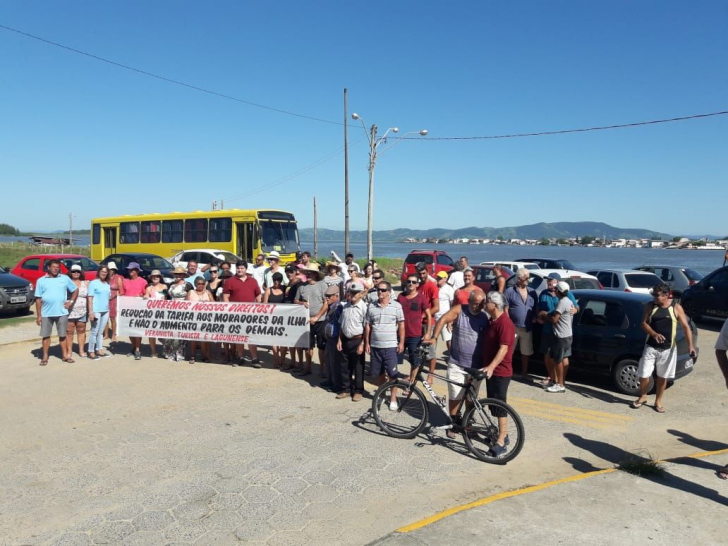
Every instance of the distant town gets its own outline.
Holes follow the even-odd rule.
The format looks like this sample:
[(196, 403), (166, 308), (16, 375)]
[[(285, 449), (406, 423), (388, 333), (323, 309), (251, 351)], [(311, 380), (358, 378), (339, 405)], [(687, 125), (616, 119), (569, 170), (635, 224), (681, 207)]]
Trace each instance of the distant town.
[(652, 248), (702, 250), (728, 250), (728, 239), (714, 240), (703, 239), (693, 240), (683, 237), (676, 237), (669, 241), (643, 238), (639, 239), (627, 239), (623, 238), (613, 239), (594, 237), (524, 239), (499, 237), (494, 239), (484, 238), (405, 238), (399, 239), (397, 243), (418, 244), (459, 244), (492, 245), (539, 246), (571, 246), (617, 248)]

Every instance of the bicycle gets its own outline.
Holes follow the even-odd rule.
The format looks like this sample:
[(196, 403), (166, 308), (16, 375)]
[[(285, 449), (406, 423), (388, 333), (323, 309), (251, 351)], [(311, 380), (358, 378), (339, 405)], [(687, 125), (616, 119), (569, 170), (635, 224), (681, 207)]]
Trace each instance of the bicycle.
[[(422, 432), (429, 420), (429, 409), (427, 400), (416, 383), (420, 382), (435, 404), (446, 416), (449, 423), (436, 429), (449, 429), (462, 434), (467, 447), (474, 456), (483, 461), (498, 464), (505, 464), (513, 459), (521, 452), (525, 439), (525, 431), (521, 418), (511, 406), (504, 402), (490, 398), (477, 399), (477, 389), (472, 380), (486, 380), (486, 374), (478, 369), (465, 367), (461, 368), (471, 377), (464, 384), (434, 373), (432, 375), (440, 380), (465, 388), (465, 393), (457, 409), (457, 417), (454, 421), (448, 411), (446, 398), (437, 395), (426, 379), (422, 378), (422, 366), (419, 367), (414, 383), (399, 377), (385, 383), (375, 392), (370, 412), (378, 426), (387, 434), (395, 438), (410, 439)], [(499, 436), (498, 417), (506, 417), (508, 429), (505, 441), (506, 452), (497, 456), (493, 450)], [(418, 350), (426, 354), (427, 346), (421, 345)], [(392, 403), (392, 389), (395, 389), (394, 399), (397, 404)]]

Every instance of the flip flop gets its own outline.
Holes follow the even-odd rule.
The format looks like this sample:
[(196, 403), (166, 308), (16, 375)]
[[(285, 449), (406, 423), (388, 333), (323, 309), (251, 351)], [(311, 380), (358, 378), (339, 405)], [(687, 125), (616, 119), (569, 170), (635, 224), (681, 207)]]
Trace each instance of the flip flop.
[(717, 471), (716, 472), (717, 477), (722, 480), (728, 480), (728, 464)]
[(75, 361), (71, 358), (67, 358), (62, 360), (64, 361), (62, 362), (71, 363), (75, 363)]
[(665, 413), (665, 409), (664, 407), (655, 405), (654, 408), (655, 411), (659, 413)]
[(41, 360), (39, 364), (41, 366), (46, 366), (48, 363), (48, 361), (46, 360)]
[(647, 401), (641, 402), (640, 403), (637, 399), (630, 404), (631, 408), (636, 409), (638, 409), (642, 407), (646, 402)]

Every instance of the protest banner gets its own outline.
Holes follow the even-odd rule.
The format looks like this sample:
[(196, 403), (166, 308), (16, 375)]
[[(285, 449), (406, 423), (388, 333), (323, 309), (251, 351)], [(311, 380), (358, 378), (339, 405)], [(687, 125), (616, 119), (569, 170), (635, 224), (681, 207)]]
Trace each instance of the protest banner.
[(272, 345), (309, 348), (309, 310), (302, 305), (223, 302), (212, 302), (146, 299), (131, 297), (119, 297), (117, 321), (119, 335), (134, 337), (193, 340), (201, 342), (222, 342), (238, 344)]

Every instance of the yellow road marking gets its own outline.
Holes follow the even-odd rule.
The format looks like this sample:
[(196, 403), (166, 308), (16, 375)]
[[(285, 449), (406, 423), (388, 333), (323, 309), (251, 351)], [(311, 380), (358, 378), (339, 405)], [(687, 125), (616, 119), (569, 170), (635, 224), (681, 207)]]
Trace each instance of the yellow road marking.
[(552, 414), (539, 411), (535, 411), (529, 408), (525, 408), (517, 406), (516, 408), (519, 414), (527, 416), (539, 418), (554, 421), (579, 425), (589, 428), (599, 429), (601, 430), (615, 427), (625, 429), (624, 425), (620, 424), (613, 424), (598, 422), (593, 422), (576, 417), (562, 416)]
[[(608, 468), (610, 469), (599, 470), (576, 475), (532, 486), (496, 494), (470, 503), (448, 509), (409, 525), (397, 529), (396, 532), (403, 533), (407, 533), (416, 530), (463, 511), (473, 508), (489, 504), (500, 500), (518, 496), (546, 489), (560, 484), (579, 481), (591, 477), (615, 472), (618, 468)], [(728, 448), (712, 451), (700, 452), (695, 454), (683, 456), (679, 456), (659, 462), (670, 462), (684, 458), (700, 458), (728, 453)]]
[(632, 421), (633, 417), (624, 415), (594, 410), (572, 407), (554, 403), (544, 402), (526, 398), (512, 398), (514, 402), (531, 404), (570, 412), (586, 416), (599, 417), (628, 421)]

